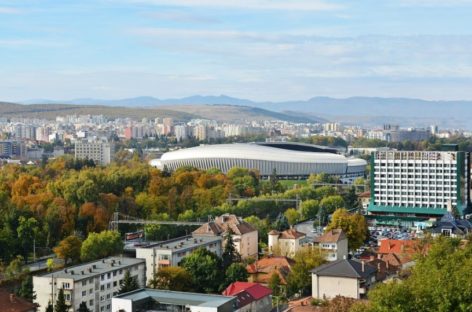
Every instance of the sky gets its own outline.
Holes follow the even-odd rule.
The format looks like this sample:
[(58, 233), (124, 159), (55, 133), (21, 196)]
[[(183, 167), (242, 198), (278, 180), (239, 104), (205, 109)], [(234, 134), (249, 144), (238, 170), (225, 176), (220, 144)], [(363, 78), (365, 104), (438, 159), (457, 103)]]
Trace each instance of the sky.
[(40, 0), (0, 0), (0, 101), (19, 101), (34, 99), (66, 100), (80, 98), (118, 99), (139, 96), (154, 96), (160, 98), (176, 98), (194, 95), (226, 95), (259, 101), (303, 100), (316, 96), (330, 96), (340, 98), (356, 96), (407, 97), (437, 100), (472, 100), (472, 0), (364, 0), (342, 1), (320, 0)]

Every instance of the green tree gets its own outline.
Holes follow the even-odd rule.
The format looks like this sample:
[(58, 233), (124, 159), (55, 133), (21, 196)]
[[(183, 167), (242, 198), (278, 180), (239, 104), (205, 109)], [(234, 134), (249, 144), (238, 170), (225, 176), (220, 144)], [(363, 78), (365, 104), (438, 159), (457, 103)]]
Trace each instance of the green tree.
[(32, 277), (31, 275), (27, 275), (23, 280), (20, 285), (16, 293), (18, 296), (28, 300), (32, 302), (36, 297), (36, 296), (33, 290), (33, 284)]
[(303, 295), (309, 294), (311, 289), (311, 275), (309, 271), (326, 262), (325, 257), (318, 248), (314, 248), (308, 247), (304, 247), (297, 251), (294, 257), (295, 262), (289, 275), (287, 281), (287, 289), (289, 296), (299, 292)]
[(61, 288), (59, 291), (55, 306), (54, 307), (54, 312), (67, 312), (69, 311), (69, 307), (66, 303), (65, 301), (64, 290)]
[(237, 281), (246, 282), (248, 278), (248, 273), (246, 269), (245, 265), (244, 265), (240, 263), (233, 263), (226, 269), (225, 276), (225, 280), (223, 284), (221, 285), (220, 290), (224, 290), (227, 287), (232, 283)]
[(273, 272), (269, 279), (268, 286), (272, 291), (272, 294), (275, 296), (279, 296), (281, 293), (280, 287), (281, 283), (281, 280), (279, 275), (275, 272)]
[(192, 291), (194, 288), (192, 277), (184, 268), (180, 267), (174, 267), (166, 267), (160, 268), (153, 278), (149, 283), (149, 287), (159, 289), (179, 291)]
[(241, 257), (237, 251), (233, 240), (233, 233), (231, 229), (229, 229), (225, 235), (224, 240), (225, 245), (224, 248), (222, 255), (222, 261), (223, 269), (225, 269), (229, 267), (232, 263), (241, 261)]
[(21, 280), (27, 272), (27, 271), (24, 270), (23, 265), (23, 259), (21, 256), (17, 256), (16, 258), (12, 260), (6, 268), (5, 271), (5, 277), (9, 280)]
[(72, 262), (76, 262), (80, 260), (82, 243), (82, 240), (78, 237), (74, 235), (71, 235), (62, 240), (53, 250), (57, 257), (64, 260), (64, 264), (67, 265), (69, 260)]
[(204, 248), (198, 248), (193, 252), (182, 260), (181, 266), (183, 267), (192, 275), (193, 283), (196, 287), (198, 291), (213, 292), (217, 292), (221, 281), (221, 260), (216, 254)]
[(45, 310), (45, 312), (54, 312), (53, 306), (50, 301), (49, 301), (47, 306)]
[(301, 217), (306, 220), (308, 219), (312, 219), (316, 218), (317, 215), (319, 210), (319, 201), (314, 199), (310, 199), (310, 200), (303, 201), (301, 204)]
[(288, 208), (284, 213), (284, 217), (285, 216), (287, 220), (289, 225), (292, 226), (298, 222), (300, 218), (300, 214), (299, 213), (296, 209), (292, 208)]
[(367, 223), (364, 216), (358, 213), (351, 214), (345, 209), (338, 209), (333, 213), (331, 221), (327, 226), (326, 231), (334, 229), (342, 229), (346, 233), (348, 240), (349, 249), (354, 250), (360, 247), (365, 241), (368, 237), (368, 228)]
[(22, 245), (23, 255), (27, 262), (29, 253), (29, 252), (33, 250), (33, 245), (36, 239), (39, 229), (39, 225), (36, 219), (32, 217), (27, 219), (21, 215), (18, 220), (19, 225), (17, 229), (18, 237), (21, 247)]
[(354, 186), (352, 186), (347, 192), (344, 196), (345, 205), (349, 210), (354, 209), (359, 209), (360, 207), (360, 202), (358, 197)]
[(324, 213), (330, 214), (334, 212), (336, 209), (343, 208), (345, 207), (345, 203), (343, 198), (339, 195), (332, 195), (322, 199), (320, 203), (320, 207), (323, 209)]
[(86, 302), (81, 302), (79, 306), (78, 312), (91, 312), (91, 311), (87, 306)]
[(129, 292), (135, 290), (139, 288), (139, 285), (137, 280), (136, 277), (132, 277), (129, 270), (126, 270), (125, 273), (124, 277), (120, 284), (119, 294), (121, 294)]
[(89, 261), (106, 257), (116, 254), (121, 253), (123, 249), (123, 243), (120, 236), (119, 232), (113, 231), (103, 231), (99, 233), (90, 233), (87, 238), (82, 244), (81, 251), (81, 261)]

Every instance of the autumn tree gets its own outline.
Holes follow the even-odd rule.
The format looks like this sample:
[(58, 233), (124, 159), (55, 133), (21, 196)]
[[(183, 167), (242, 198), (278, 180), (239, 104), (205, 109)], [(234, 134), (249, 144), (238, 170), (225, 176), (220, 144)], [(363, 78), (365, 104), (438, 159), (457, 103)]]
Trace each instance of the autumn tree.
[(368, 230), (367, 223), (364, 216), (358, 213), (350, 213), (345, 209), (337, 209), (333, 214), (331, 221), (327, 226), (326, 231), (329, 231), (333, 229), (342, 229), (346, 233), (348, 240), (349, 249), (354, 250), (360, 247), (365, 241), (368, 237)]
[(82, 243), (82, 240), (78, 237), (74, 235), (71, 235), (62, 240), (53, 250), (57, 257), (64, 260), (64, 264), (67, 265), (69, 260), (72, 262), (76, 262), (80, 260)]
[(151, 281), (149, 281), (149, 287), (153, 288), (169, 290), (180, 291), (192, 291), (194, 288), (192, 277), (184, 268), (180, 267), (175, 267), (171, 266), (169, 267), (164, 267), (160, 268)]

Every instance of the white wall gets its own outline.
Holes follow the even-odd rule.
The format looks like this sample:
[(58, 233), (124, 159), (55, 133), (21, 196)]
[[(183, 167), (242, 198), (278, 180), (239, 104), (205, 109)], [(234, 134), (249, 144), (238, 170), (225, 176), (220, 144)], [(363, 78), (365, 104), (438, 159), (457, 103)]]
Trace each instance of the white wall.
[(353, 278), (331, 277), (323, 276), (319, 276), (315, 274), (312, 274), (312, 298), (322, 299), (326, 297), (327, 299), (336, 297), (338, 295), (352, 298), (359, 299), (358, 280)]

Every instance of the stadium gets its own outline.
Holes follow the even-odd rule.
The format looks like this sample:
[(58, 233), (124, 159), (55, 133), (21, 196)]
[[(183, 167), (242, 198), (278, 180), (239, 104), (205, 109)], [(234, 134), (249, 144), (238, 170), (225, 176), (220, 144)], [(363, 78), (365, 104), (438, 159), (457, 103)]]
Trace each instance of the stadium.
[(257, 169), (262, 177), (270, 176), (275, 168), (278, 176), (282, 178), (305, 178), (314, 173), (325, 173), (331, 175), (339, 176), (343, 182), (348, 182), (358, 177), (364, 177), (367, 161), (356, 158), (348, 158), (337, 153), (335, 149), (308, 144), (280, 142), (281, 143), (244, 143), (209, 145), (205, 145), (164, 153), (160, 159), (151, 160), (150, 164), (161, 169), (165, 167), (172, 171), (184, 166), (191, 166), (203, 170), (207, 170), (211, 168), (217, 168), (226, 174), (232, 167), (241, 167), (249, 169)]

